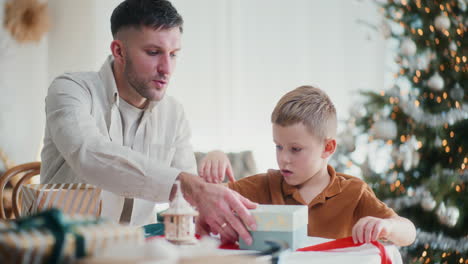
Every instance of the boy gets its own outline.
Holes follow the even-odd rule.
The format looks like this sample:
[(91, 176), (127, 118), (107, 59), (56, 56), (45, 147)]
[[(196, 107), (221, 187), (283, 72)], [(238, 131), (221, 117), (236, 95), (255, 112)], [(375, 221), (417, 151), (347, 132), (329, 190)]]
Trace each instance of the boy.
[(368, 243), (380, 239), (386, 239), (400, 246), (405, 246), (410, 244), (414, 241), (416, 233), (415, 226), (407, 219), (400, 217), (391, 209), (378, 199), (366, 183), (355, 177), (336, 172), (327, 162), (336, 149), (336, 137), (337, 121), (335, 107), (326, 93), (317, 88), (309, 86), (301, 86), (285, 95), (281, 98), (273, 111), (271, 118), (273, 129), (273, 138), (276, 145), (276, 153), (279, 170), (271, 170), (267, 173), (251, 176), (238, 181), (229, 183), (229, 187), (254, 202), (268, 204), (309, 205), (309, 214), (308, 235), (335, 239), (352, 236), (355, 243), (362, 242)]

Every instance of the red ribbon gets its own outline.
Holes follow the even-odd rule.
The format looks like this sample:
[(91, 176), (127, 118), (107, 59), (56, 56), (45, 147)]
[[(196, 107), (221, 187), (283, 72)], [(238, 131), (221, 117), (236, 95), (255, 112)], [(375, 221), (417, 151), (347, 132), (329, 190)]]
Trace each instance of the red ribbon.
[[(345, 238), (339, 239), (319, 244), (298, 249), (296, 250), (299, 251), (323, 251), (335, 249), (347, 248), (354, 247), (358, 247), (364, 244), (365, 243), (359, 243), (355, 244), (353, 241), (352, 237), (347, 237)], [(379, 254), (381, 257), (381, 264), (392, 264), (392, 262), (389, 256), (388, 256), (384, 246), (379, 242), (377, 241), (372, 241), (371, 243), (379, 249)]]

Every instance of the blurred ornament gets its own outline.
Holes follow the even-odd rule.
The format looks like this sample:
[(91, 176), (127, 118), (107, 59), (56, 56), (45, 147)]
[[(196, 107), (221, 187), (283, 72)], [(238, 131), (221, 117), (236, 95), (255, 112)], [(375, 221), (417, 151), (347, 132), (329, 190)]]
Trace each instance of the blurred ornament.
[(409, 59), (403, 58), (401, 62), (401, 65), (405, 68), (409, 68), (410, 64), (408, 60)]
[(362, 103), (354, 103), (350, 108), (350, 112), (351, 116), (356, 118), (358, 119), (363, 117), (367, 114), (367, 110), (366, 109)]
[(373, 174), (373, 171), (370, 165), (370, 160), (369, 155), (367, 155), (365, 160), (361, 165), (362, 175), (365, 176), (369, 176)]
[(387, 39), (391, 37), (391, 33), (392, 33), (390, 25), (388, 23), (384, 22), (383, 24), (382, 22), (381, 29), (382, 35), (383, 35), (385, 39)]
[(446, 30), (448, 30), (450, 26), (450, 20), (447, 16), (443, 15), (440, 15), (436, 17), (434, 22), (435, 28), (441, 31)]
[(388, 183), (392, 183), (396, 181), (398, 178), (398, 173), (396, 171), (392, 171), (394, 172), (392, 173), (387, 177), (387, 181)]
[(395, 96), (396, 97), (400, 96), (400, 87), (398, 85), (394, 84), (391, 88), (387, 90), (387, 95), (391, 96)]
[(414, 41), (408, 38), (406, 38), (406, 39), (402, 41), (400, 48), (401, 49), (401, 53), (406, 56), (411, 56), (415, 55), (417, 47)]
[(409, 81), (408, 78), (400, 78), (397, 80), (397, 84), (399, 88), (400, 93), (395, 95), (392, 96), (394, 96), (407, 95), (412, 89), (412, 82)]
[[(450, 206), (446, 208), (445, 209), (445, 205), (441, 210), (437, 212), (438, 218), (441, 223), (450, 227), (454, 227), (457, 223), (460, 215), (460, 212), (458, 208), (453, 206)], [(444, 203), (440, 204), (443, 205), (443, 204)]]
[(467, 9), (467, 5), (466, 0), (458, 0), (458, 7), (459, 7), (461, 11), (465, 12)]
[(449, 49), (452, 51), (457, 51), (458, 47), (454, 41), (452, 41), (449, 45)]
[(352, 152), (356, 149), (355, 138), (351, 132), (346, 132), (346, 131), (340, 134), (342, 135), (339, 136), (341, 144), (345, 147), (346, 151), (351, 152)]
[(434, 145), (437, 147), (442, 147), (442, 141), (440, 137), (438, 136), (437, 136), (434, 142)]
[(413, 21), (410, 22), (410, 28), (416, 28), (414, 29), (420, 28), (424, 27), (423, 26), (422, 20), (418, 17), (414, 17), (416, 18), (411, 20)]
[(425, 70), (429, 65), (430, 61), (430, 57), (427, 53), (417, 57), (416, 62), (416, 67), (421, 70)]
[(4, 26), (18, 42), (22, 43), (32, 41), (38, 42), (41, 38), (49, 29), (49, 20), (47, 8), (47, 3), (41, 3), (37, 0), (17, 0), (15, 1), (8, 1), (5, 5), (5, 11)]
[(423, 197), (421, 201), (421, 207), (426, 211), (431, 211), (436, 207), (437, 203), (431, 195), (430, 194), (426, 197)]
[(392, 33), (395, 35), (400, 36), (405, 32), (405, 27), (399, 23), (393, 23), (391, 26)]
[(387, 119), (383, 120), (380, 120), (373, 124), (373, 125), (371, 129), (371, 133), (376, 139), (391, 140), (395, 139), (397, 135), (397, 128), (396, 124), (393, 120)]
[(441, 222), (442, 222), (443, 218), (444, 220), (444, 215), (446, 214), (446, 210), (445, 203), (443, 202), (441, 202), (438, 207), (436, 211), (436, 214)]
[(430, 89), (434, 91), (439, 91), (443, 90), (444, 86), (444, 81), (439, 72), (436, 72), (434, 75), (429, 78), (428, 83), (427, 83)]
[(457, 224), (460, 214), (460, 212), (458, 208), (454, 206), (450, 206), (447, 208), (446, 215), (448, 219), (447, 224), (449, 227), (453, 227)]
[(421, 90), (419, 89), (412, 89), (410, 92), (410, 94), (414, 96), (414, 97), (418, 97), (421, 93)]
[(393, 148), (391, 154), (392, 158), (395, 162), (399, 162), (403, 161), (404, 157), (404, 153), (401, 153), (399, 150), (399, 148)]
[(464, 90), (460, 85), (459, 83), (456, 83), (455, 87), (451, 89), (450, 93), (449, 91), (450, 96), (453, 100), (462, 101), (464, 97)]
[(413, 135), (411, 138), (404, 143), (400, 145), (399, 150), (403, 155), (403, 170), (408, 171), (415, 167), (419, 164), (420, 160), (420, 155), (416, 148), (418, 148), (416, 139)]
[(384, 116), (390, 116), (393, 110), (393, 107), (389, 105), (385, 105), (381, 110), (381, 115)]

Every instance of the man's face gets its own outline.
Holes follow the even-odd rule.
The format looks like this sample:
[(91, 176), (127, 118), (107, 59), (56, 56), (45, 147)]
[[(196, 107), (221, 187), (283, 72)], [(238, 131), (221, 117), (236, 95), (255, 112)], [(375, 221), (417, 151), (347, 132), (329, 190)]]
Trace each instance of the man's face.
[(141, 29), (132, 29), (128, 32), (124, 47), (125, 47), (124, 66), (124, 76), (132, 88), (143, 97), (151, 101), (158, 101), (163, 98), (171, 76), (176, 64), (176, 56), (181, 46), (181, 33), (178, 27), (167, 29), (161, 29), (155, 30), (150, 27), (141, 27)]

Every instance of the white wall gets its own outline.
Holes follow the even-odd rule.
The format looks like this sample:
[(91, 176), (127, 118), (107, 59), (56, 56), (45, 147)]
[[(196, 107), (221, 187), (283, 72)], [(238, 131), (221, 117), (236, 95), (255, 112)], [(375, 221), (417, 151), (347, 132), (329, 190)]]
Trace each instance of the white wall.
[[(39, 43), (18, 44), (13, 40), (3, 27), (4, 11), (5, 0), (0, 0), (0, 44), (0, 69), (0, 146), (13, 162), (20, 163), (36, 160), (40, 143), (42, 138), (44, 123), (44, 98), (47, 88), (47, 58), (48, 54), (47, 47), (48, 43), (47, 38), (43, 38)], [(0, 163), (0, 171), (4, 165)]]
[[(184, 18), (183, 50), (168, 93), (176, 97), (183, 103), (192, 127), (194, 149), (204, 151), (218, 148), (227, 151), (253, 150), (260, 172), (276, 165), (271, 135), (269, 117), (276, 102), (284, 93), (302, 84), (315, 84), (327, 91), (336, 105), (340, 116), (344, 118), (351, 103), (351, 95), (358, 89), (381, 89), (383, 85), (384, 44), (382, 40), (368, 41), (369, 29), (357, 23), (357, 19), (379, 22), (378, 9), (367, 1), (330, 0), (326, 1), (294, 0), (173, 0), (174, 4)], [(47, 86), (54, 77), (66, 71), (87, 70), (98, 70), (108, 53), (111, 39), (109, 16), (120, 0), (49, 0), (49, 4), (53, 26), (47, 38), (38, 45), (24, 47), (8, 61), (9, 74), (0, 73), (0, 85), (2, 93), (0, 101), (0, 145), (18, 162), (30, 160), (36, 155), (38, 143), (43, 131), (43, 102)], [(14, 123), (23, 134), (9, 131)], [(27, 100), (28, 107), (18, 106)], [(23, 77), (24, 70), (28, 71), (28, 78)]]
[(301, 0), (284, 1), (280, 0), (199, 0), (195, 1), (179, 0), (173, 2), (185, 19), (185, 30), (183, 38), (183, 52), (169, 92), (182, 102), (191, 121), (193, 132), (193, 143), (196, 148), (205, 151), (216, 148), (228, 151), (253, 150), (260, 172), (276, 166), (271, 134), (270, 114), (279, 98), (286, 92), (303, 84), (317, 85), (327, 91), (336, 105), (339, 117), (346, 118), (351, 96), (359, 89), (381, 89), (383, 84), (383, 71), (384, 44), (381, 38), (371, 42), (367, 39), (368, 35), (375, 35), (366, 27), (356, 22), (360, 19), (380, 23), (376, 6), (366, 1), (361, 2), (340, 0), (319, 1)]
[(110, 16), (114, 8), (122, 1), (118, 0), (82, 0), (78, 1), (74, 0), (49, 0), (49, 4), (53, 26), (49, 34), (49, 43), (48, 72), (49, 82), (64, 72), (85, 71), (93, 71), (98, 70), (109, 53), (112, 36), (110, 30)]

